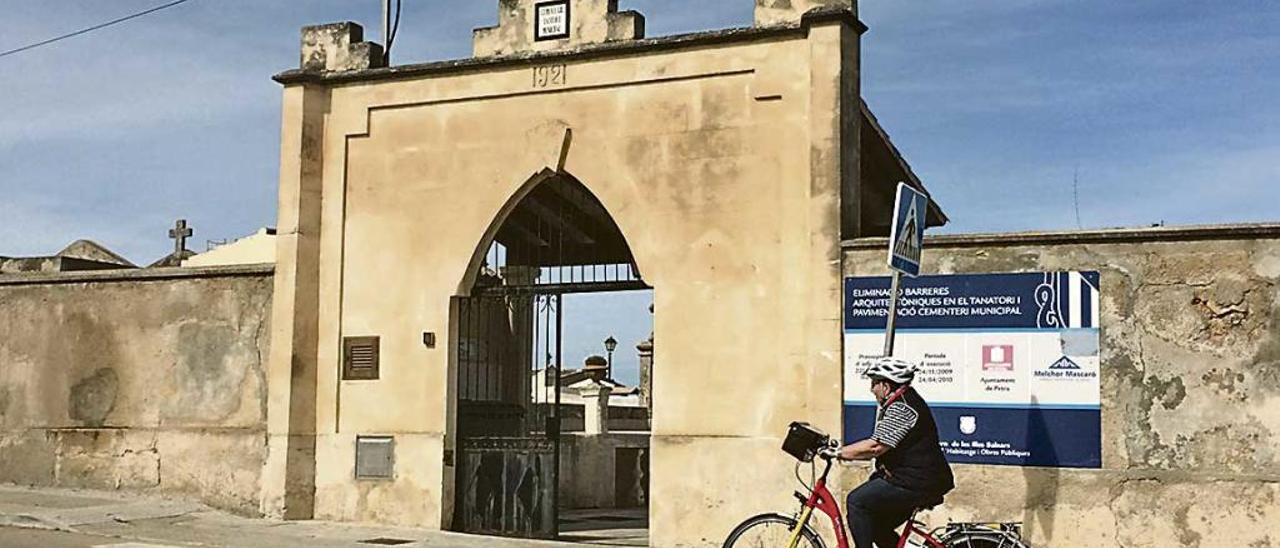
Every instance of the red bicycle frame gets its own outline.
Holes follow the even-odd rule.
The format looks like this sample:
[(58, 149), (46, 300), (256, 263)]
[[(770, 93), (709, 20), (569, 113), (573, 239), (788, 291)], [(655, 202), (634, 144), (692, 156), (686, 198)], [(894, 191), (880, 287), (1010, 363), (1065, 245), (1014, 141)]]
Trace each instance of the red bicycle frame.
[[(797, 497), (803, 500), (804, 508), (787, 548), (795, 548), (804, 527), (812, 515), (814, 510), (818, 510), (829, 517), (837, 537), (838, 548), (850, 548), (841, 510), (837, 501), (827, 487), (827, 477), (832, 465), (831, 460), (825, 459), (826, 463), (824, 471), (817, 481), (807, 498), (797, 492)], [(914, 510), (906, 522), (896, 548), (906, 548), (908, 539), (914, 534), (920, 537), (931, 548), (947, 548), (921, 527), (925, 525), (915, 520), (916, 513)]]
[(788, 544), (789, 548), (794, 548), (802, 530), (807, 523), (814, 510), (817, 509), (828, 516), (836, 533), (838, 548), (849, 548), (848, 537), (844, 527), (842, 514), (838, 504), (826, 485), (826, 479), (832, 463), (828, 460), (823, 474), (816, 482), (809, 496), (804, 501), (804, 510), (797, 524), (791, 540)]
[(926, 543), (932, 548), (944, 548), (946, 547), (942, 544), (926, 531), (921, 528), (924, 524), (915, 520), (915, 510), (905, 524), (901, 535), (897, 544), (897, 548), (906, 548), (908, 539), (914, 534), (919, 536)]

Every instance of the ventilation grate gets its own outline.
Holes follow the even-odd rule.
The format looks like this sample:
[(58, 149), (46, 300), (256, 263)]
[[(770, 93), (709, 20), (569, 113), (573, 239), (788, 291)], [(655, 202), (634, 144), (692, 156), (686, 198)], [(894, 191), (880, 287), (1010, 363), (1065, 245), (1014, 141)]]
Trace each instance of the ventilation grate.
[(343, 380), (376, 380), (380, 378), (379, 347), (379, 337), (345, 337), (343, 341)]

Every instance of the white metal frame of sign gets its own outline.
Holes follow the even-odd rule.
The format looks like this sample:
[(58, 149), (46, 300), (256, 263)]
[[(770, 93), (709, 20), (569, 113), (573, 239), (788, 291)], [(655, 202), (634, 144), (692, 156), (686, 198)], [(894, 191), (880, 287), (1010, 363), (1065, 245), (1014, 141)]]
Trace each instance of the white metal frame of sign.
[(534, 29), (535, 41), (552, 40), (568, 38), (570, 34), (571, 13), (570, 0), (549, 0), (535, 4), (534, 11)]
[(893, 219), (889, 241), (888, 264), (893, 271), (890, 293), (890, 307), (886, 328), (884, 351), (885, 356), (893, 356), (897, 310), (902, 274), (915, 278), (919, 275), (923, 248), (923, 237), (926, 226), (929, 197), (900, 181), (897, 189)]

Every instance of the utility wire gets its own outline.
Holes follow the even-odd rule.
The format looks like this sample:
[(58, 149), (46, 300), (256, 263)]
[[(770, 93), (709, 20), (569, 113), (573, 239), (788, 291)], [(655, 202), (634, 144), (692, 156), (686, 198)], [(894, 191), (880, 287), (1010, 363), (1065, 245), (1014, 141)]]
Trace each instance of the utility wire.
[(174, 1), (139, 12), (76, 31), (0, 53), (0, 58), (30, 50), (107, 27), (169, 8), (182, 4), (191, 0), (174, 0)]

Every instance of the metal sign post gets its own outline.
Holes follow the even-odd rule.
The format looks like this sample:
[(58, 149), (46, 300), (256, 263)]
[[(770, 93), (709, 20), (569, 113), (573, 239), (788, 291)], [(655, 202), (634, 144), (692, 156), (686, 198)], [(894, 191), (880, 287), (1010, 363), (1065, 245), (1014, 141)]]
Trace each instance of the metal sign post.
[(904, 274), (911, 277), (919, 276), (924, 234), (929, 200), (926, 195), (903, 183), (899, 183), (895, 203), (894, 220), (889, 241), (888, 265), (893, 270), (884, 349), (884, 356), (893, 356), (897, 311), (901, 290), (901, 278)]
[(886, 333), (884, 345), (884, 356), (892, 356), (894, 349), (898, 295), (900, 291), (901, 277), (901, 273), (895, 270), (892, 275), (892, 280), (890, 294), (890, 303), (886, 327)]

